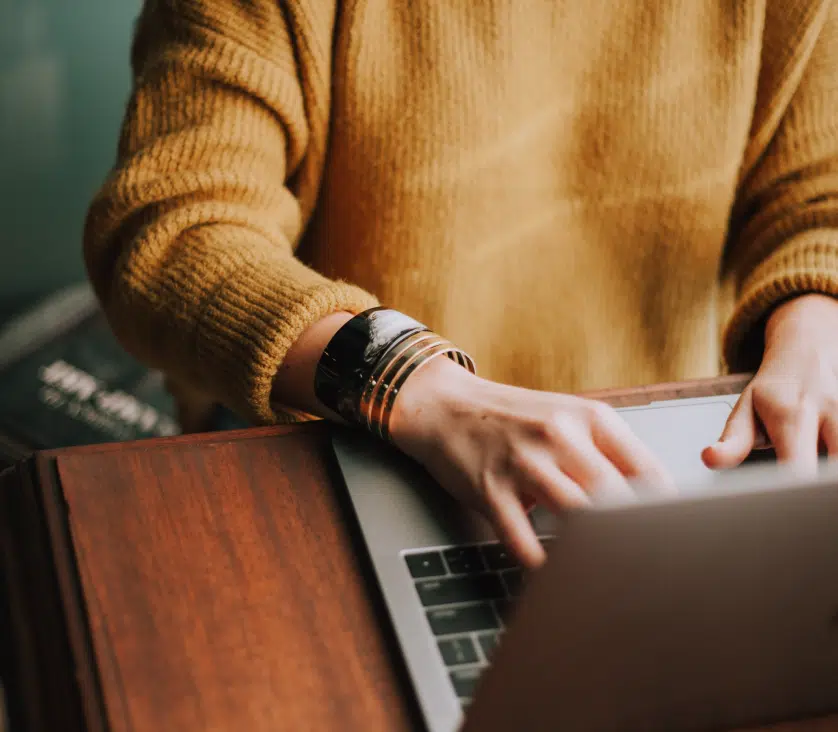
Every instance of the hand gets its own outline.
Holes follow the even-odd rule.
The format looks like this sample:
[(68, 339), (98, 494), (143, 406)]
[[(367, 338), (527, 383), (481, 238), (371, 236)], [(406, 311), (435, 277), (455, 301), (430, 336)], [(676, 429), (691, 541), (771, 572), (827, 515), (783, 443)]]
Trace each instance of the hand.
[(762, 446), (760, 435), (762, 425), (767, 439), (774, 447), (778, 461), (790, 464), (809, 474), (816, 472), (819, 447), (824, 446), (830, 455), (838, 455), (838, 300), (820, 295), (805, 295), (785, 303), (774, 311), (766, 324), (764, 356), (757, 374), (744, 391), (730, 417), (719, 442), (703, 451), (704, 462), (711, 468), (731, 468), (741, 463), (753, 449)]
[(545, 556), (528, 519), (527, 510), (535, 501), (556, 512), (588, 504), (596, 490), (622, 491), (626, 496), (634, 496), (626, 479), (640, 479), (652, 486), (670, 484), (663, 467), (614, 410), (602, 403), (571, 396), (533, 391), (494, 383), (472, 375), (446, 358), (436, 358), (410, 378), (397, 398), (391, 418), (391, 436), (398, 447), (422, 464), (444, 488), (468, 505), (482, 512), (494, 526), (500, 538), (526, 566), (539, 566)]

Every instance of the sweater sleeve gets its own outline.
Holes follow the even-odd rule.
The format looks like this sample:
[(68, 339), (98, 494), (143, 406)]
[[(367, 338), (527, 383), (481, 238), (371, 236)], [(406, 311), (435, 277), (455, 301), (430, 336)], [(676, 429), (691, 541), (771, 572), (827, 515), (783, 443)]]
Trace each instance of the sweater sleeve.
[(329, 280), (302, 264), (293, 251), (317, 197), (328, 124), (333, 2), (279, 3), (274, 0), (147, 0), (138, 22), (132, 54), (134, 85), (123, 124), (116, 166), (92, 204), (86, 221), (84, 246), (87, 271), (113, 329), (126, 348), (149, 365), (212, 396), (251, 420), (266, 424), (278, 418), (269, 401), (273, 378), (288, 349), (308, 326), (333, 311), (358, 312), (376, 303), (373, 296), (349, 284)]
[(750, 148), (746, 151), (741, 184), (731, 219), (725, 269), (736, 294), (736, 302), (724, 336), (724, 355), (730, 370), (751, 370), (757, 367), (762, 356), (764, 323), (773, 308), (791, 297), (810, 292), (838, 296), (838, 3), (828, 1), (791, 4), (770, 1), (764, 34), (763, 74), (759, 84)]

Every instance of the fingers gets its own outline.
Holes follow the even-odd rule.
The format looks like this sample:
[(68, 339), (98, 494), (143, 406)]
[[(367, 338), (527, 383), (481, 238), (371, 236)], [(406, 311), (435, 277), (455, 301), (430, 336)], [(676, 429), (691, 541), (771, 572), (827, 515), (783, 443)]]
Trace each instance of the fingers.
[(820, 434), (827, 452), (830, 458), (838, 457), (838, 414), (829, 414), (823, 419)]
[(792, 465), (808, 474), (817, 472), (818, 444), (820, 429), (820, 416), (817, 404), (792, 390), (774, 388), (762, 394), (756, 392), (754, 405), (762, 420), (769, 438), (773, 444), (778, 461)]
[(493, 493), (489, 503), (490, 517), (500, 540), (518, 559), (525, 566), (529, 568), (535, 568), (543, 564), (546, 557), (545, 551), (538, 540), (525, 509), (515, 492), (510, 489), (501, 489)]
[(590, 498), (581, 486), (561, 470), (551, 454), (545, 451), (537, 451), (533, 450), (526, 458), (523, 468), (526, 484), (523, 490), (527, 495), (532, 497), (535, 501), (554, 513), (559, 513), (565, 510), (584, 506), (590, 504)]
[(753, 393), (751, 389), (746, 389), (741, 395), (728, 419), (719, 441), (705, 449), (702, 453), (702, 458), (707, 466), (712, 469), (727, 469), (735, 467), (742, 463), (754, 448), (757, 436), (757, 432), (753, 404)]
[(559, 468), (551, 454), (542, 450), (532, 450), (520, 456), (515, 462), (515, 468), (509, 476), (510, 486), (499, 486), (487, 496), (489, 515), (501, 540), (526, 567), (538, 567), (546, 557), (529, 520), (527, 513), (534, 501), (556, 514), (590, 504), (590, 497), (579, 485)]
[(625, 421), (616, 412), (606, 413), (593, 424), (592, 433), (595, 444), (621, 474), (627, 478), (641, 481), (656, 489), (668, 494), (674, 492), (674, 482), (671, 476), (654, 453), (638, 438)]
[(529, 493), (522, 492), (520, 495), (520, 500), (525, 510), (528, 514), (536, 506), (538, 502), (536, 498)]
[(702, 454), (705, 464), (714, 469), (729, 469), (741, 464), (753, 449), (765, 446), (766, 438), (774, 447), (778, 461), (791, 464), (807, 472), (816, 471), (819, 428), (818, 411), (813, 404), (790, 391), (772, 383), (768, 385), (758, 384), (744, 391), (728, 421), (719, 442), (707, 448)]
[(567, 439), (562, 454), (562, 470), (590, 496), (600, 501), (617, 501), (626, 500), (633, 501), (636, 497), (625, 476), (599, 449), (588, 436)]
[(807, 409), (800, 414), (798, 419), (782, 420), (766, 420), (766, 429), (774, 445), (778, 461), (792, 464), (809, 472), (815, 471), (817, 467), (817, 449), (819, 433), (818, 415), (814, 409)]

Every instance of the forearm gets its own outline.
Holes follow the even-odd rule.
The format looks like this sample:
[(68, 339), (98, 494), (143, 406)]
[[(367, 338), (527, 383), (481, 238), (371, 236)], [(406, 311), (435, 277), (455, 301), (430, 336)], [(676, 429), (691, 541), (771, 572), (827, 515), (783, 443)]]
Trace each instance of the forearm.
[[(317, 368), (324, 351), (334, 336), (353, 316), (347, 312), (338, 312), (326, 316), (308, 327), (289, 350), (274, 379), (272, 391), (272, 402), (279, 408), (288, 407), (316, 416), (339, 422), (345, 421), (320, 401), (315, 393), (314, 385)], [(462, 378), (473, 378), (469, 372), (448, 358), (433, 358), (406, 381), (392, 407), (391, 428), (394, 439), (403, 432), (405, 423), (415, 423), (428, 402), (451, 392), (453, 385), (460, 383)]]
[(767, 347), (784, 340), (795, 340), (787, 337), (789, 332), (802, 335), (807, 335), (813, 340), (822, 340), (825, 346), (834, 347), (834, 341), (831, 336), (832, 330), (824, 327), (826, 323), (834, 323), (838, 298), (812, 293), (797, 296), (785, 302), (773, 310), (766, 322), (764, 338)]
[(271, 0), (259, 0), (246, 4), (225, 0), (199, 7), (214, 9), (205, 17), (197, 17), (198, 4), (148, 3), (142, 16), (134, 52), (135, 85), (125, 116), (116, 167), (90, 207), (85, 229), (85, 256), (88, 272), (113, 329), (125, 347), (138, 358), (255, 423), (270, 423), (278, 418), (269, 400), (278, 365), (287, 362), (287, 351), (308, 327), (336, 311), (359, 312), (376, 304), (373, 296), (347, 284), (330, 281), (295, 258), (294, 247), (317, 190), (286, 183), (292, 170), (299, 181), (303, 167), (318, 165), (307, 145), (325, 136), (325, 126), (311, 127), (304, 115), (303, 90), (288, 70), (295, 68), (293, 45), (280, 8)]
[(338, 312), (326, 316), (307, 328), (290, 348), (274, 379), (272, 391), (272, 401), (276, 404), (293, 408), (312, 415), (339, 421), (339, 416), (325, 407), (315, 396), (314, 385), (316, 369), (325, 348), (340, 328), (350, 320), (352, 315), (345, 312)]
[[(764, 329), (768, 316), (782, 304), (809, 292), (838, 296), (838, 135), (834, 123), (838, 100), (833, 71), (838, 55), (838, 6), (824, 5), (812, 32), (788, 37), (795, 45), (795, 69), (785, 69), (779, 77), (780, 66), (767, 65), (762, 85), (767, 93), (755, 110), (752, 149), (746, 154), (729, 229), (723, 272), (733, 285), (737, 298), (724, 338), (725, 359), (732, 371), (756, 369), (762, 356)], [(760, 129), (759, 120), (768, 120), (768, 108), (784, 111), (775, 127)], [(785, 22), (783, 14), (772, 16), (772, 23)]]

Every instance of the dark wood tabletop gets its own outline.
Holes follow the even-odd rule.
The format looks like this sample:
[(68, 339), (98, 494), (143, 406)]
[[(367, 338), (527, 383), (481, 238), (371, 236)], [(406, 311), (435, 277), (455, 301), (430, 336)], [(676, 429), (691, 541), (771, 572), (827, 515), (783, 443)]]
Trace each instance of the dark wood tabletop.
[[(39, 499), (46, 521), (40, 529), (21, 522), (3, 528), (18, 540), (4, 546), (6, 568), (27, 589), (13, 602), (13, 618), (20, 645), (33, 660), (23, 671), (24, 704), (41, 722), (35, 729), (87, 729), (99, 732), (332, 730), (396, 732), (420, 727), (418, 713), (344, 496), (323, 422), (293, 426), (45, 452), (27, 477), (19, 469), (15, 481), (45, 486)], [(618, 406), (653, 400), (736, 392), (746, 382), (742, 376), (709, 381), (596, 394)], [(31, 546), (41, 530), (46, 538), (57, 581), (52, 591), (20, 576), (26, 567), (9, 547)], [(838, 730), (837, 718), (777, 727), (776, 732)], [(59, 642), (61, 618), (49, 612), (50, 598), (63, 608), (67, 649)], [(61, 699), (76, 687), (81, 697), (59, 710)], [(31, 547), (29, 568), (47, 560)], [(78, 678), (78, 688), (58, 677), (61, 670)], [(69, 723), (74, 713), (85, 723)]]

